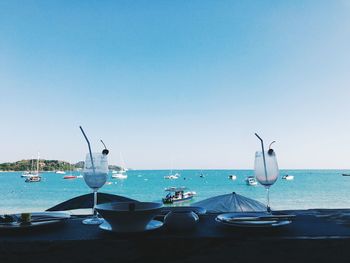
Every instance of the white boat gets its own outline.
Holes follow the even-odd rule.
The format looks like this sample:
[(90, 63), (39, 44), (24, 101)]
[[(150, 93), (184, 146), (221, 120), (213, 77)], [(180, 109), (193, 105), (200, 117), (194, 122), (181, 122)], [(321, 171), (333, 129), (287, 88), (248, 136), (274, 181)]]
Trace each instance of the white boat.
[(121, 167), (121, 169), (119, 170), (113, 170), (112, 173), (113, 174), (125, 173), (129, 170), (128, 169)]
[(164, 179), (177, 179), (181, 176), (180, 175), (179, 173), (174, 173), (176, 174), (170, 174), (166, 176), (164, 176)]
[(168, 193), (165, 198), (161, 199), (164, 204), (171, 204), (177, 202), (181, 202), (191, 200), (196, 194), (196, 192), (194, 191), (184, 191), (188, 188), (184, 187), (171, 187), (164, 190), (168, 192)]
[(38, 153), (37, 166), (36, 172), (31, 172), (29, 176), (26, 176), (26, 178), (25, 182), (29, 183), (32, 182), (40, 182), (41, 180), (41, 176), (39, 174), (39, 155)]
[(173, 163), (171, 163), (171, 168), (168, 175), (164, 176), (164, 179), (168, 179), (172, 180), (177, 179), (180, 177), (180, 174), (176, 172), (174, 174), (173, 171)]
[(229, 174), (228, 179), (232, 180), (236, 180), (237, 178), (237, 176), (235, 175), (230, 175)]
[(67, 174), (63, 171), (59, 170), (54, 173), (58, 174)]
[(252, 186), (256, 186), (257, 184), (257, 179), (256, 181), (255, 177), (251, 176), (248, 176), (245, 180), (247, 185)]
[(125, 173), (129, 170), (126, 168), (125, 167), (125, 163), (123, 159), (121, 152), (120, 154), (120, 161), (121, 165), (120, 166), (120, 170), (113, 170), (112, 173), (111, 177), (117, 179), (127, 179), (128, 175)]
[(294, 176), (292, 175), (285, 175), (281, 178), (287, 180), (293, 180), (294, 178)]
[(118, 173), (112, 173), (111, 177), (117, 179), (127, 179), (128, 176), (126, 176), (128, 175), (122, 172)]
[(34, 176), (36, 175), (34, 171), (34, 160), (32, 157), (31, 162), (31, 170), (29, 171), (25, 171), (21, 176), (22, 178), (31, 177), (29, 176)]
[(27, 171), (25, 172), (20, 176), (23, 178), (29, 177), (34, 175), (36, 174), (31, 171)]

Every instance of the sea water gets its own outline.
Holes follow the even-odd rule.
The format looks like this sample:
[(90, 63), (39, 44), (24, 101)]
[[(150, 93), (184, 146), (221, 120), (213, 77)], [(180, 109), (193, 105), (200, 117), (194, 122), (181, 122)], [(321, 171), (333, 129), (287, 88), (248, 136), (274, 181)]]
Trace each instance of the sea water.
[[(105, 185), (98, 191), (120, 195), (142, 201), (159, 201), (166, 195), (165, 188), (176, 186), (185, 186), (198, 193), (191, 202), (183, 203), (187, 205), (214, 196), (235, 192), (253, 199), (266, 203), (266, 193), (264, 187), (260, 185), (254, 186), (248, 186), (245, 182), (245, 177), (254, 175), (254, 170), (176, 170), (180, 175), (179, 179), (173, 180), (163, 178), (169, 174), (169, 170), (133, 170), (127, 172), (128, 178), (123, 180), (117, 179), (112, 179), (110, 173)], [(349, 170), (281, 170), (279, 178), (270, 189), (270, 199), (272, 209), (297, 209), (320, 208), (350, 208), (350, 177), (342, 176), (342, 173), (349, 173)], [(83, 178), (79, 178), (71, 180), (63, 179), (63, 175), (52, 173), (41, 173), (42, 181), (37, 183), (25, 183), (20, 172), (0, 172), (0, 213), (32, 211), (42, 211), (66, 200), (92, 191), (86, 184)], [(281, 179), (284, 174), (294, 175), (294, 180), (290, 181)], [(237, 180), (229, 180), (228, 175), (237, 175)], [(77, 171), (72, 175), (80, 175)], [(205, 177), (200, 177), (202, 172)]]

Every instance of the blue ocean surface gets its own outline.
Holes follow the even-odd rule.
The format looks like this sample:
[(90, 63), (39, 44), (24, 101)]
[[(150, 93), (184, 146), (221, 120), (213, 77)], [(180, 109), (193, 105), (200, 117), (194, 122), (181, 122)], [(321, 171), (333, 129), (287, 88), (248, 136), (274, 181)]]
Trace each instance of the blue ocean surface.
[[(159, 201), (166, 195), (164, 188), (175, 186), (185, 186), (198, 193), (193, 200), (184, 204), (189, 205), (193, 202), (199, 201), (214, 196), (234, 192), (257, 200), (266, 203), (266, 191), (262, 185), (248, 186), (245, 182), (245, 178), (253, 174), (253, 170), (202, 170), (204, 177), (200, 178), (201, 170), (177, 170), (181, 175), (179, 179), (173, 180), (163, 179), (169, 174), (169, 170), (133, 170), (127, 172), (128, 178), (123, 180), (109, 178), (108, 182), (112, 183), (104, 185), (99, 191), (129, 197), (141, 201)], [(332, 208), (350, 208), (350, 177), (342, 176), (342, 173), (349, 173), (349, 170), (281, 170), (279, 178), (270, 190), (271, 207), (276, 210), (285, 209)], [(22, 172), (0, 172), (0, 192), (1, 196), (0, 213), (41, 211), (73, 197), (91, 192), (85, 183), (83, 179), (64, 180), (62, 174), (48, 173), (42, 173), (42, 181), (38, 183), (24, 183), (25, 179), (20, 177)], [(281, 179), (284, 174), (294, 175), (294, 180), (290, 181)], [(237, 176), (236, 180), (231, 180), (227, 177), (233, 174)], [(79, 172), (73, 172), (74, 175), (79, 175)]]

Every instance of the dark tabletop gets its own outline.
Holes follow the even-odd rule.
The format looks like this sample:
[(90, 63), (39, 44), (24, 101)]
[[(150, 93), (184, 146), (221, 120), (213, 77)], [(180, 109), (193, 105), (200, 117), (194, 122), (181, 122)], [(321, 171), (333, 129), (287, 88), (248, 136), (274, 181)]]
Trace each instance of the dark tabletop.
[(155, 262), (165, 257), (171, 257), (166, 260), (173, 262), (194, 262), (199, 260), (211, 262), (218, 258), (223, 262), (232, 260), (232, 255), (238, 261), (243, 262), (245, 258), (253, 260), (264, 256), (277, 261), (283, 258), (285, 262), (294, 262), (293, 256), (284, 255), (291, 249), (299, 253), (293, 252), (294, 256), (310, 257), (320, 262), (325, 261), (330, 255), (338, 257), (338, 261), (350, 259), (350, 210), (341, 210), (328, 209), (324, 210), (309, 210), (283, 211), (283, 213), (295, 214), (296, 216), (291, 224), (279, 228), (259, 229), (248, 229), (227, 227), (215, 221), (216, 214), (208, 214), (200, 216), (200, 221), (192, 231), (174, 232), (165, 227), (156, 230), (138, 234), (121, 234), (106, 232), (93, 225), (85, 225), (81, 223), (83, 217), (74, 217), (59, 225), (25, 231), (0, 231), (0, 259), (16, 262), (26, 258), (25, 262), (40, 259), (70, 262), (87, 261), (96, 262), (100, 259), (111, 260), (118, 256), (119, 261), (134, 262), (147, 258)]

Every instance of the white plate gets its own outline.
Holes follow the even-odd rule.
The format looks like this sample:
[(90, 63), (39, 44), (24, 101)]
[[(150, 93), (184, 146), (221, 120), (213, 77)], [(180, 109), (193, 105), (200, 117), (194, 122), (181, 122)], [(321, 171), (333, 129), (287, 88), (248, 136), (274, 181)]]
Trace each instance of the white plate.
[(151, 220), (149, 224), (146, 226), (145, 230), (141, 231), (129, 231), (113, 230), (109, 223), (106, 221), (100, 225), (99, 224), (99, 228), (105, 231), (107, 231), (117, 233), (137, 233), (149, 231), (155, 230), (163, 226), (163, 222), (156, 220)]
[[(217, 216), (215, 220), (220, 223), (226, 226), (241, 227), (265, 228), (268, 227), (278, 227), (287, 225), (291, 223), (292, 222), (289, 218), (281, 217), (280, 219), (275, 217), (273, 219), (269, 220), (268, 219), (269, 215), (265, 213), (224, 213), (226, 214), (221, 214)], [(265, 219), (263, 220), (259, 219), (259, 217), (263, 217)]]
[(287, 220), (285, 220), (277, 221), (273, 223), (270, 222), (272, 221), (267, 221), (270, 223), (264, 223), (260, 221), (243, 221), (235, 223), (227, 223), (216, 218), (215, 220), (219, 223), (229, 227), (235, 227), (254, 228), (264, 228), (279, 227), (287, 225), (291, 223), (293, 221)]
[[(25, 224), (18, 222), (0, 223), (0, 230), (15, 229), (25, 229), (41, 227), (42, 226), (55, 224), (60, 223), (65, 220), (71, 217), (70, 216), (69, 214), (64, 212), (33, 212), (35, 213), (31, 213), (31, 222)], [(19, 219), (21, 218), (21, 214), (13, 214)]]

